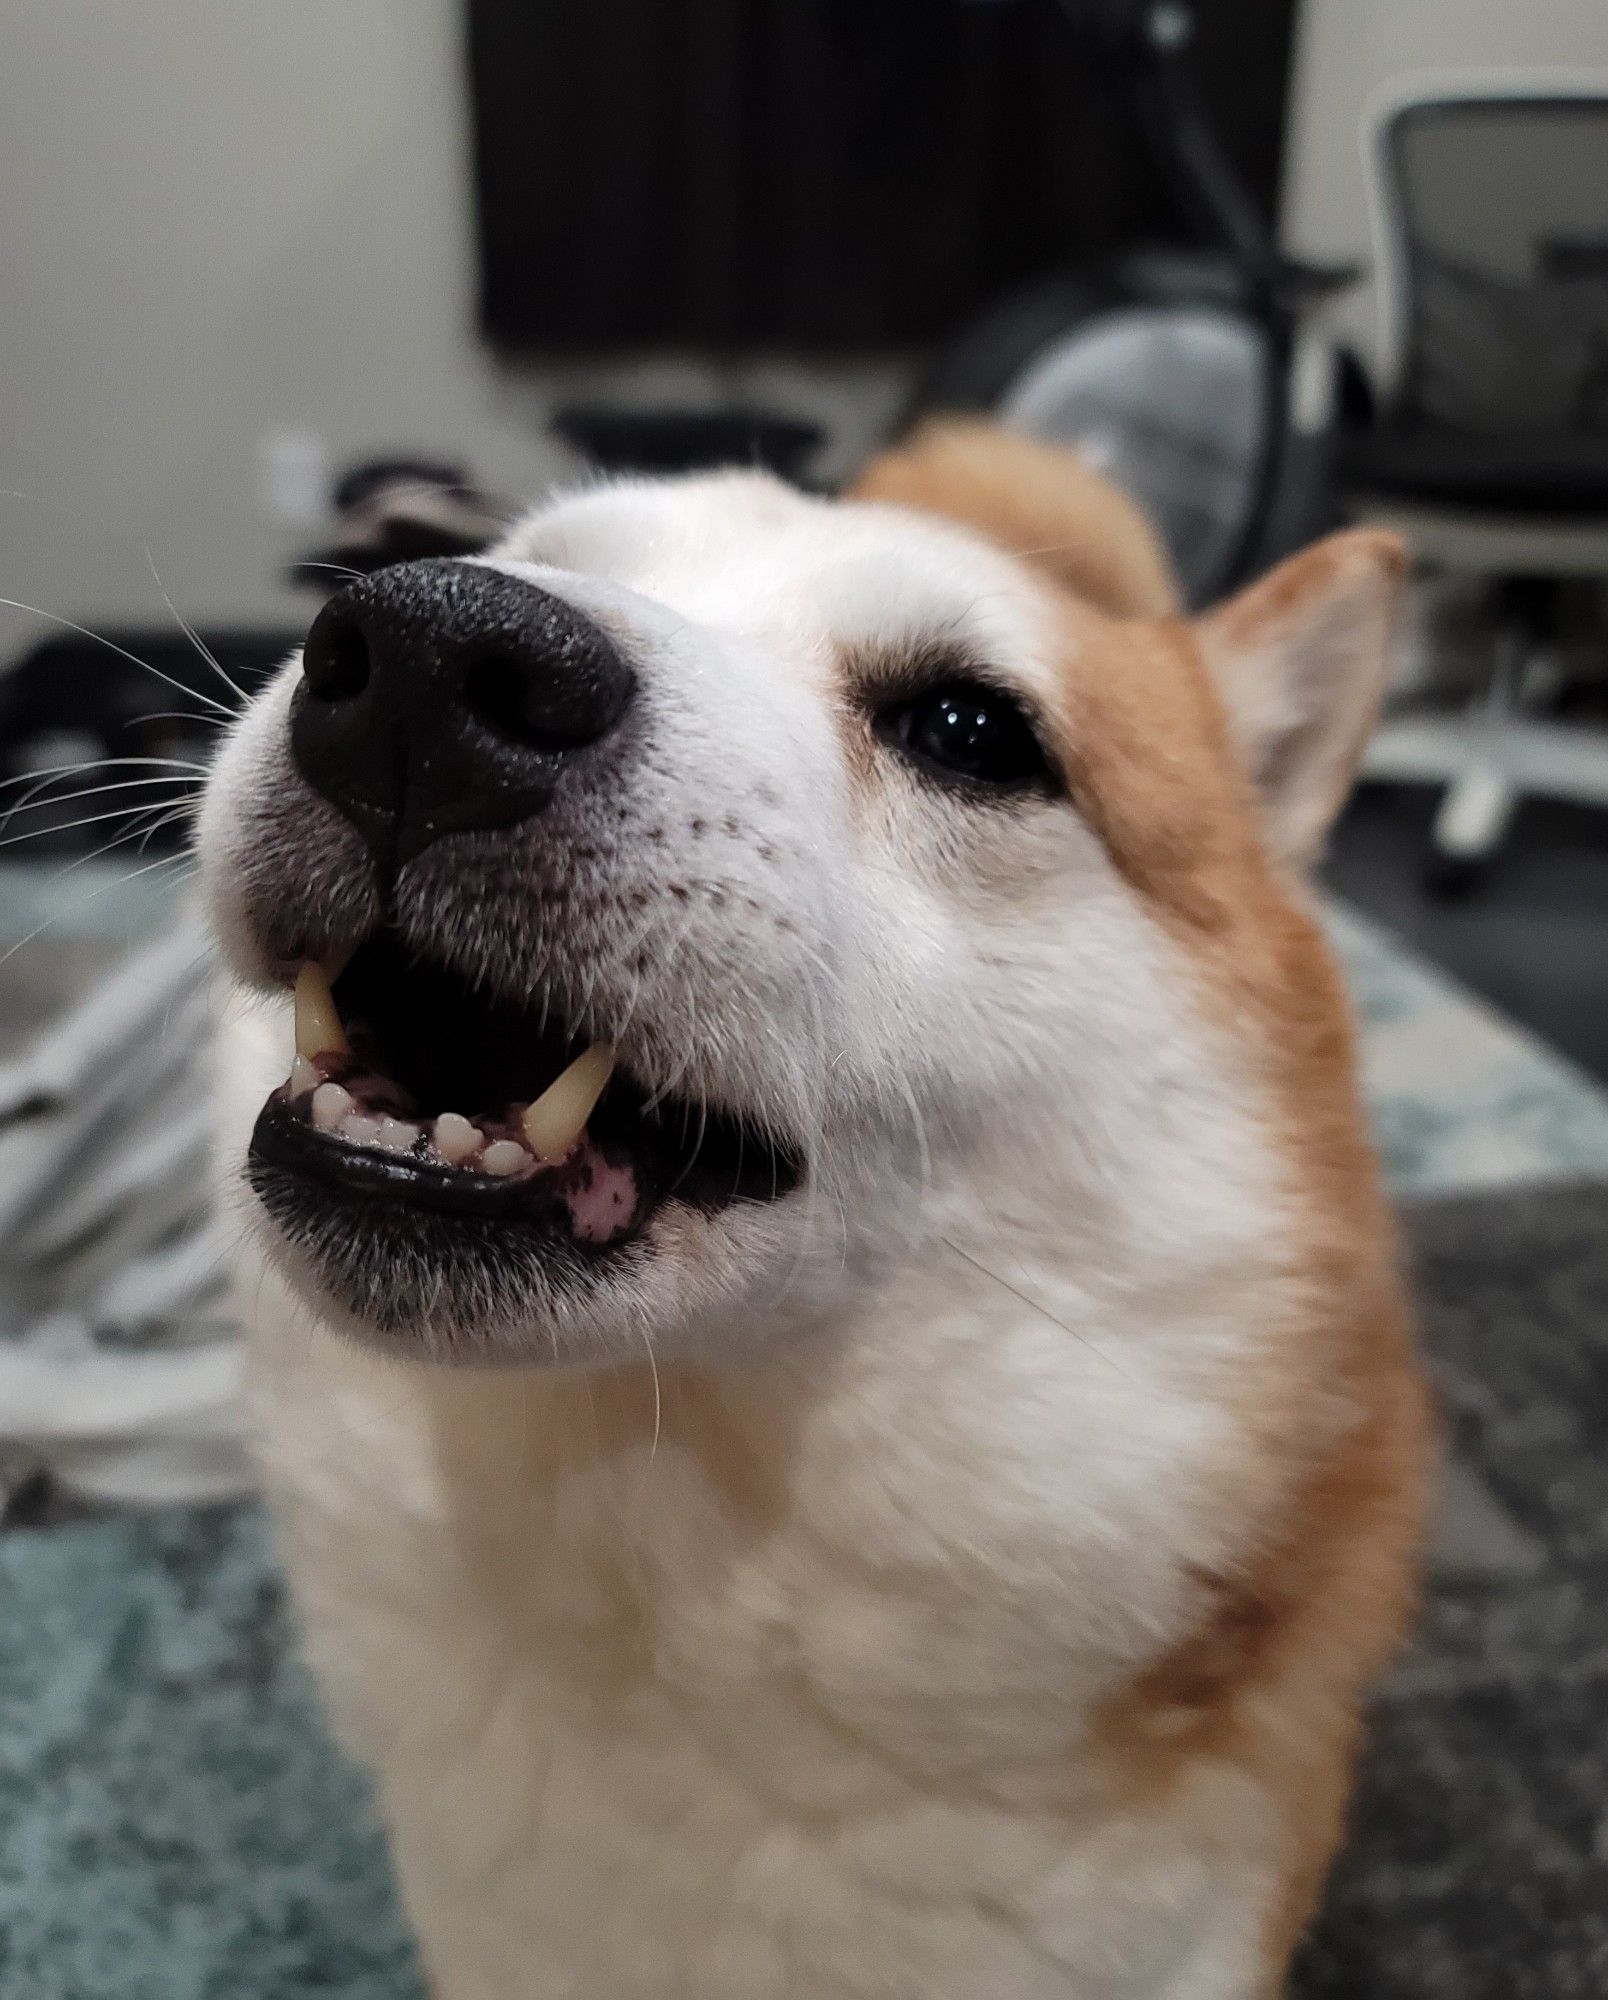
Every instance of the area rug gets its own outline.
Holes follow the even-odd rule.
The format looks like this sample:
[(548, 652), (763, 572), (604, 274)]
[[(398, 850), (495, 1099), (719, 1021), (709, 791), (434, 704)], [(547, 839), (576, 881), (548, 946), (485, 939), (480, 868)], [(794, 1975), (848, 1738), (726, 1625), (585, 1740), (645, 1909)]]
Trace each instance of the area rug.
[(1409, 1215), (1427, 1346), (1442, 1407), (1451, 1461), (1427, 1604), (1415, 1643), (1380, 1696), (1352, 1845), (1338, 1870), (1296, 1988), (1303, 2000), (1601, 2000), (1608, 1991), (1608, 1184), (1595, 1183), (1521, 1196), (1478, 1197), (1431, 1205)]
[[(1298, 2000), (1601, 2000), (1608, 1976), (1608, 1182), (1415, 1204), (1407, 1212), (1430, 1354), (1446, 1417), (1452, 1456), (1421, 1633), (1380, 1696), (1354, 1837), (1300, 1968)], [(419, 2000), (421, 1990), (360, 1783), (330, 1748), (293, 1645), (260, 1514), (250, 1502), (128, 1516), (0, 1536), (0, 1997), (26, 2000)]]

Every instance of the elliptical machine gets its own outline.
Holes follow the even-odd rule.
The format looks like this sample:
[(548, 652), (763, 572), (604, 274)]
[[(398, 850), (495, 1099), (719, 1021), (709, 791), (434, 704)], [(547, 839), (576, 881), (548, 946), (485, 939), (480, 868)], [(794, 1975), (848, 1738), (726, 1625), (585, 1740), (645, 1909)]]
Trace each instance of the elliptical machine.
[(921, 413), (959, 409), (988, 412), (1007, 425), (1072, 445), (1134, 494), (1163, 533), (1191, 604), (1207, 603), (1323, 530), (1332, 515), (1332, 434), (1342, 362), (1317, 309), (1360, 275), (1354, 267), (1321, 268), (1285, 257), (1218, 140), (1191, 59), (1196, 17), (1189, 0), (1053, 0), (1077, 27), (1098, 33), (1130, 98), (1136, 118), (1202, 248), (1176, 251), (1149, 249), (1041, 281), (1007, 298), (965, 326), (934, 368), (921, 399)]

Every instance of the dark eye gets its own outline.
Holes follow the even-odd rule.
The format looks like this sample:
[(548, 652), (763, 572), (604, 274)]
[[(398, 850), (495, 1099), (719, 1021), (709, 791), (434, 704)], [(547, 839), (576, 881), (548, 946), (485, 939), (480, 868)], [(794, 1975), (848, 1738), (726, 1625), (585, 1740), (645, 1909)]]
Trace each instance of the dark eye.
[(939, 775), (995, 790), (1021, 790), (1045, 784), (1050, 776), (1049, 764), (1030, 720), (1012, 696), (978, 681), (955, 679), (889, 702), (876, 715), (879, 734), (919, 765)]

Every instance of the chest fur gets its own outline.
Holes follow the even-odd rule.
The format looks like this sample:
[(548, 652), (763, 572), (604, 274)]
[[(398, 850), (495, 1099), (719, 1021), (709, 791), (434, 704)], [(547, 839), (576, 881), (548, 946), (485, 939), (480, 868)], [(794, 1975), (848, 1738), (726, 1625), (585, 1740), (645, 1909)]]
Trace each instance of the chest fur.
[[(803, 1397), (688, 1374), (536, 1381), (401, 1375), (320, 1336), (289, 1335), (270, 1305), (258, 1326), (259, 1403), (283, 1538), (313, 1652), (342, 1730), (378, 1772), (409, 1905), (463, 1993), (763, 1994), (1164, 1993), (1173, 1967), (1222, 1963), (1227, 1984), (1187, 1986), (1193, 1996), (1235, 1992), (1268, 1872), (1257, 1802), (1234, 1773), (1209, 1774), (1136, 1817), (1090, 1740), (1101, 1702), (1193, 1615), (1189, 1578), (1219, 1532), (1198, 1495), (1215, 1428), (1137, 1379), (1091, 1362), (1086, 1408), (1047, 1461), (1026, 1407), (967, 1444), (963, 1412), (875, 1369)], [(543, 1966), (544, 1985), (507, 1972), (507, 1955)], [(1151, 1409), (1141, 1426), (1113, 1398)]]

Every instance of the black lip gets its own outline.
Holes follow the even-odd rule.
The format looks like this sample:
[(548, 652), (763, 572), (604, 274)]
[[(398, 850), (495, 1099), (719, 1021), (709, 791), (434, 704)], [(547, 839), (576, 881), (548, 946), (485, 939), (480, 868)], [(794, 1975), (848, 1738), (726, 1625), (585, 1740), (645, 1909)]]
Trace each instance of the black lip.
[[(644, 1160), (636, 1147), (626, 1147), (639, 1189), (639, 1205), (627, 1228), (600, 1245), (579, 1240), (574, 1233), (561, 1174), (506, 1180), (352, 1145), (311, 1127), (281, 1089), (258, 1116), (248, 1151), (245, 1180), (280, 1234), (307, 1260), (325, 1294), (352, 1316), (354, 1329), (389, 1346), (399, 1338), (441, 1360), (474, 1364), (550, 1358), (526, 1344), (531, 1324), (561, 1298), (571, 1312), (584, 1311), (588, 1299), (648, 1268), (656, 1253), (648, 1224), (672, 1203), (709, 1214), (746, 1200), (766, 1201), (795, 1187), (803, 1169), (784, 1155), (763, 1190), (732, 1181), (728, 1161), (712, 1172), (698, 1161), (677, 1170), (673, 1159)], [(591, 1144), (609, 1158), (615, 1147), (593, 1133)]]
[[(654, 1253), (641, 1232), (602, 1247), (580, 1244), (548, 1204), (527, 1203), (522, 1211), (486, 1215), (438, 1210), (415, 1198), (417, 1179), (400, 1191), (390, 1175), (348, 1175), (334, 1166), (339, 1142), (303, 1152), (292, 1139), (281, 1154), (284, 1119), (263, 1114), (247, 1161), (246, 1180), (280, 1235), (306, 1259), (324, 1294), (351, 1316), (351, 1330), (392, 1352), (399, 1340), (410, 1353), (468, 1365), (541, 1362), (551, 1358), (540, 1339), (544, 1310), (561, 1297), (572, 1311)], [(485, 1191), (503, 1202), (514, 1191), (501, 1187)]]
[[(397, 1206), (419, 1207), (450, 1216), (549, 1227), (554, 1235), (570, 1236), (568, 1210), (561, 1196), (575, 1185), (563, 1167), (526, 1180), (504, 1180), (354, 1145), (319, 1130), (296, 1113), (282, 1093), (274, 1093), (258, 1117), (249, 1146), (252, 1161), (327, 1188), (344, 1197)], [(601, 1255), (634, 1236), (662, 1197), (662, 1188), (648, 1179), (644, 1161), (633, 1153), (629, 1158), (639, 1189), (638, 1209), (627, 1231), (610, 1244), (593, 1248), (590, 1254)]]

